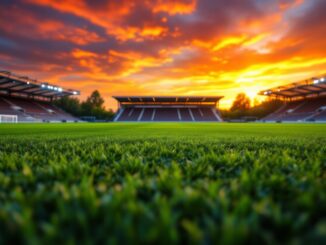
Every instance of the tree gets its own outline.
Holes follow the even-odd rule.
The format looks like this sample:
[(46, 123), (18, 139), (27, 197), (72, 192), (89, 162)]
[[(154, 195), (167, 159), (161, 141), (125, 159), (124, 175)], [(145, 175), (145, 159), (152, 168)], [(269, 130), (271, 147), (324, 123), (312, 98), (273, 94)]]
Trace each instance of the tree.
[(104, 104), (104, 100), (98, 90), (96, 90), (92, 92), (92, 94), (85, 100), (87, 101), (82, 102), (81, 107), (83, 116), (93, 116), (97, 117), (102, 113), (100, 112), (105, 111)]
[(92, 92), (92, 93), (84, 102), (80, 102), (77, 98), (68, 97), (64, 97), (54, 103), (57, 105), (57, 106), (77, 117), (90, 116), (96, 117), (96, 119), (105, 120), (112, 120), (114, 116), (114, 112), (111, 110), (106, 110), (104, 106), (105, 101), (102, 97), (98, 90), (96, 90)]
[(98, 90), (96, 90), (92, 92), (92, 94), (85, 100), (87, 101), (82, 102), (81, 107), (82, 112), (83, 116), (93, 116), (97, 118), (101, 118), (102, 120), (101, 112), (105, 111), (104, 104), (104, 100)]
[(81, 108), (83, 116), (92, 116), (102, 120), (109, 120), (113, 119), (114, 115), (113, 111), (111, 110), (107, 111), (104, 106), (105, 101), (98, 90), (96, 90), (92, 92), (92, 93), (86, 100), (86, 101), (81, 104)]
[(280, 108), (284, 103), (283, 101), (272, 98), (273, 99), (268, 99), (257, 105), (253, 107), (248, 111), (248, 115), (250, 116), (254, 116), (260, 119), (263, 118), (268, 115)]
[(90, 96), (89, 96), (85, 102), (87, 104), (89, 104), (92, 109), (104, 109), (104, 102), (105, 102), (100, 93), (98, 90), (94, 90)]
[(231, 108), (230, 111), (235, 111), (244, 112), (250, 109), (250, 101), (249, 97), (247, 97), (245, 93), (239, 93), (236, 97), (236, 98), (233, 103)]
[(60, 99), (55, 101), (54, 104), (60, 108), (61, 108), (65, 111), (71, 114), (76, 116), (80, 116), (81, 112), (81, 107), (80, 102), (78, 98), (68, 97), (70, 96), (65, 96)]
[(231, 110), (222, 110), (220, 111), (222, 115), (226, 120), (239, 119), (240, 119), (246, 116), (253, 117), (258, 118), (256, 119), (261, 119), (280, 108), (284, 103), (284, 102), (271, 98), (273, 99), (268, 99), (264, 101), (249, 108), (250, 109), (243, 110), (243, 106), (241, 111), (241, 109), (240, 109), (232, 111)]

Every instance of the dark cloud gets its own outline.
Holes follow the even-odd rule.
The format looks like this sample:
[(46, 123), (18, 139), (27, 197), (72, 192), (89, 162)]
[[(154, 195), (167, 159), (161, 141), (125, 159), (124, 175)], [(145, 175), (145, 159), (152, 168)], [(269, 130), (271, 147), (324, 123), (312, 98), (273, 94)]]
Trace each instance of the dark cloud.
[(282, 39), (272, 45), (271, 46), (274, 51), (271, 56), (282, 58), (284, 59), (296, 56), (303, 57), (318, 57), (326, 55), (326, 48), (325, 44), (326, 38), (326, 17), (325, 13), (326, 9), (326, 1), (320, 0), (315, 0), (310, 2), (306, 7), (305, 11), (301, 13), (290, 18), (289, 25), (289, 29)]

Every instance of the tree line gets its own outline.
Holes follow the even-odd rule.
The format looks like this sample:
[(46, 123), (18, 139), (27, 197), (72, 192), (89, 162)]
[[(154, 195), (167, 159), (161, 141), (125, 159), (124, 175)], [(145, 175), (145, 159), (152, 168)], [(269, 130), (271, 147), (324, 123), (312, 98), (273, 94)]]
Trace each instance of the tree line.
[(104, 105), (105, 101), (98, 90), (94, 90), (91, 94), (85, 101), (80, 101), (78, 98), (66, 96), (54, 102), (56, 106), (60, 107), (60, 108), (76, 117), (82, 118), (83, 117), (93, 117), (97, 120), (101, 120), (108, 121), (112, 120), (114, 116), (114, 112), (111, 109), (107, 110)]
[[(81, 101), (77, 98), (65, 96), (55, 102), (55, 104), (67, 112), (75, 116), (80, 118), (85, 117), (94, 117), (98, 120), (102, 120), (109, 121), (113, 120), (115, 113), (111, 109), (107, 110), (104, 105), (105, 101), (98, 90), (94, 90), (91, 94), (85, 101)], [(252, 117), (258, 119), (260, 119), (277, 110), (283, 103), (282, 101), (273, 99), (269, 99), (259, 104), (251, 106), (251, 102), (249, 97), (244, 93), (239, 93), (236, 97), (230, 109), (228, 110), (220, 110), (222, 117), (226, 120), (241, 119), (247, 117)]]
[(258, 119), (261, 119), (277, 110), (277, 109), (281, 107), (284, 102), (280, 100), (270, 98), (263, 102), (255, 105), (251, 106), (251, 101), (249, 97), (244, 93), (239, 93), (236, 97), (230, 109), (228, 110), (220, 110), (222, 115), (224, 119), (229, 120), (246, 118), (250, 117)]

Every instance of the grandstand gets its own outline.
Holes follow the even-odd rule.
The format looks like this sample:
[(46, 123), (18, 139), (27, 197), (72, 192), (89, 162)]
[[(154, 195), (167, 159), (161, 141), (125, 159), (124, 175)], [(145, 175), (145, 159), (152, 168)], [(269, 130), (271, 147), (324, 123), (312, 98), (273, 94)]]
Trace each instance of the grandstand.
[(80, 95), (79, 91), (63, 88), (46, 82), (42, 82), (28, 78), (28, 77), (16, 75), (7, 71), (0, 71), (0, 115), (5, 115), (7, 118), (11, 116), (17, 117), (17, 122), (74, 122), (79, 120), (53, 105), (53, 101), (63, 96)]
[(114, 98), (118, 101), (119, 109), (114, 120), (115, 121), (145, 122), (218, 122), (222, 121), (221, 117), (217, 108), (219, 100), (223, 97), (219, 96), (180, 96), (176, 97), (148, 96), (115, 96)]
[(267, 90), (260, 92), (260, 94), (278, 99), (285, 101), (284, 105), (276, 111), (269, 115), (262, 120), (266, 121), (285, 121), (293, 122), (300, 121), (302, 122), (307, 121), (326, 122), (326, 76), (320, 76), (303, 81)]

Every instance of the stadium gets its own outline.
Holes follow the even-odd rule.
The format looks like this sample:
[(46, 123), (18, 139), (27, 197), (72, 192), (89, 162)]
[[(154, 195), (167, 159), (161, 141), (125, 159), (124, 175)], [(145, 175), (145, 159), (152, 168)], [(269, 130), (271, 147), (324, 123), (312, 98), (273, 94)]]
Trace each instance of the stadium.
[[(0, 76), (0, 122), (4, 123), (15, 122), (81, 122), (82, 119), (69, 114), (62, 109), (51, 103), (63, 97), (75, 96), (80, 94), (78, 90), (67, 89), (51, 84), (31, 79), (26, 76), (22, 76), (16, 75), (8, 71), (1, 71)], [(113, 96), (118, 102), (118, 110), (113, 120), (116, 122), (222, 122), (223, 119), (218, 109), (218, 105), (223, 96), (177, 96), (173, 97), (165, 96)], [(285, 102), (275, 111), (260, 120), (262, 122), (326, 122), (326, 76), (320, 76), (283, 86), (266, 90), (259, 93), (266, 96)]]
[[(231, 239), (229, 244), (238, 244), (239, 240), (267, 243), (272, 236), (275, 242), (283, 242), (301, 239), (306, 242), (323, 240), (324, 232), (319, 232), (325, 207), (325, 183), (324, 179), (326, 88), (324, 76), (261, 91), (260, 94), (278, 103), (274, 111), (254, 123), (225, 122), (218, 105), (224, 96), (112, 96), (118, 103), (118, 108), (111, 122), (101, 123), (88, 123), (85, 119), (90, 118), (73, 115), (58, 106), (57, 101), (67, 101), (81, 93), (77, 90), (64, 88), (49, 82), (42, 82), (5, 71), (0, 73), (0, 185), (0, 225), (2, 232), (0, 243), (34, 241), (51, 242), (55, 240), (65, 243), (67, 239), (78, 242), (87, 240), (92, 244), (97, 240), (122, 244), (134, 241), (156, 243), (164, 239), (169, 243), (190, 243), (204, 239), (196, 233), (198, 232), (212, 243), (224, 243), (224, 239)], [(298, 224), (292, 221), (309, 214)], [(27, 237), (23, 229), (32, 229)], [(70, 228), (62, 232), (62, 227), (68, 224)], [(228, 227), (232, 216), (234, 226)], [(165, 231), (173, 233), (164, 236)]]
[(65, 89), (46, 82), (41, 82), (29, 78), (25, 76), (19, 76), (7, 71), (0, 71), (0, 122), (68, 122), (75, 122), (79, 120), (53, 105), (52, 101), (64, 96), (78, 95), (79, 91), (69, 89)]
[(261, 92), (260, 94), (282, 100), (286, 102), (285, 104), (274, 112), (263, 119), (263, 121), (277, 121), (302, 122), (306, 121), (315, 122), (326, 122), (326, 76), (319, 76), (321, 77), (316, 77), (299, 82), (279, 87), (266, 90)]
[(148, 1), (122, 0), (11, 0), (1, 1), (0, 42), (0, 244), (25, 244), (29, 245), (54, 244), (112, 244), (116, 245), (141, 244), (197, 244), (202, 245), (281, 244), (302, 245), (326, 243), (326, 0), (245, 0), (154, 0)]

